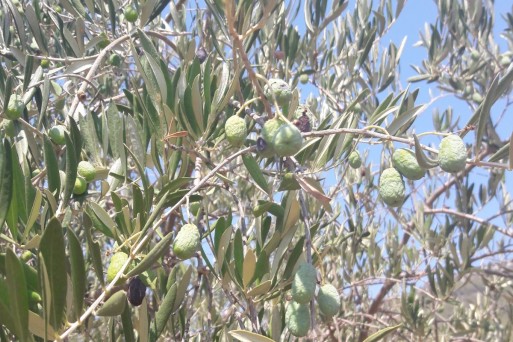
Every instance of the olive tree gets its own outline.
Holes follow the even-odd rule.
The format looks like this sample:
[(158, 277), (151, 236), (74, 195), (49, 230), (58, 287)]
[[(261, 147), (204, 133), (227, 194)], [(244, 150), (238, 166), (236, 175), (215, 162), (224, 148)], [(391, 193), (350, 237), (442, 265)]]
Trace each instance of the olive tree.
[[(493, 1), (436, 0), (437, 22), (426, 23), (415, 46), (406, 38), (393, 43), (387, 37), (412, 3), (404, 0), (206, 1), (31, 0), (0, 0), (0, 293), (0, 340), (108, 340), (286, 341), (304, 337), (323, 341), (430, 340), (510, 340), (513, 333), (511, 295), (513, 223), (511, 130), (513, 30), (513, 12), (496, 14)], [(403, 55), (423, 55), (411, 78), (405, 79)]]

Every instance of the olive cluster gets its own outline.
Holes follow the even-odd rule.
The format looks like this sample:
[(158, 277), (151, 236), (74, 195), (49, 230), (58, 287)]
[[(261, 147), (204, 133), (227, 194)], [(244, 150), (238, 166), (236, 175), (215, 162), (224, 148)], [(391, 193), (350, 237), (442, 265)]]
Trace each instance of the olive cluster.
[[(78, 174), (76, 178), (74, 187), (72, 192), (76, 195), (81, 195), (85, 193), (87, 189), (87, 184), (94, 181), (96, 177), (96, 169), (90, 162), (86, 161), (80, 161), (77, 168), (77, 172)], [(55, 125), (48, 131), (48, 135), (53, 142), (57, 145), (65, 145), (66, 143), (65, 135), (66, 131), (66, 127), (62, 125)], [(61, 170), (61, 184), (65, 184), (65, 174)]]
[[(308, 114), (309, 112), (307, 108), (299, 105), (293, 116), (294, 122), (291, 122), (283, 116), (278, 114), (273, 118), (266, 121), (262, 128), (261, 135), (258, 141), (257, 146), (260, 155), (265, 158), (269, 158), (276, 155), (280, 157), (293, 156), (300, 150), (303, 144), (303, 138), (300, 132), (307, 132), (311, 130), (311, 118)], [(287, 114), (289, 109), (292, 98), (292, 91), (288, 83), (280, 79), (270, 79), (264, 89), (264, 93), (269, 102), (279, 107), (281, 113)], [(248, 132), (245, 119), (235, 115), (227, 119), (225, 123), (225, 132), (228, 142), (235, 147), (239, 147), (243, 145), (246, 139)]]
[[(406, 196), (403, 178), (404, 177), (410, 180), (418, 180), (424, 177), (426, 170), (419, 165), (415, 154), (412, 150), (404, 149), (398, 149), (393, 152), (392, 159), (393, 167), (385, 169), (381, 174), (379, 184), (379, 192), (382, 199), (386, 204), (392, 207), (399, 207), (403, 203)], [(438, 158), (438, 163), (443, 171), (451, 173), (456, 173), (465, 169), (467, 153), (466, 147), (462, 139), (458, 136), (452, 134), (442, 139), (439, 149)]]
[[(302, 263), (299, 267), (294, 277), (292, 285), (292, 295), (293, 301), (290, 302), (286, 310), (285, 317), (285, 321), (291, 334), (297, 337), (305, 337), (310, 329), (310, 312), (309, 303), (314, 298), (317, 282), (317, 273), (315, 267), (309, 263)], [(319, 288), (317, 296), (317, 302), (321, 313), (327, 317), (333, 317), (339, 312), (341, 303), (338, 291), (332, 284), (325, 284)]]

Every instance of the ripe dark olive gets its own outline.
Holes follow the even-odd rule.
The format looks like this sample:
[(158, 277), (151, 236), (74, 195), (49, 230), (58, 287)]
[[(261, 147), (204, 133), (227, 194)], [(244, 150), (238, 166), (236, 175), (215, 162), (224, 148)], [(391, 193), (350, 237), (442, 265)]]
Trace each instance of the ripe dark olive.
[(138, 276), (131, 278), (128, 285), (127, 295), (128, 301), (134, 306), (140, 306), (145, 296), (146, 290), (146, 285), (142, 282)]

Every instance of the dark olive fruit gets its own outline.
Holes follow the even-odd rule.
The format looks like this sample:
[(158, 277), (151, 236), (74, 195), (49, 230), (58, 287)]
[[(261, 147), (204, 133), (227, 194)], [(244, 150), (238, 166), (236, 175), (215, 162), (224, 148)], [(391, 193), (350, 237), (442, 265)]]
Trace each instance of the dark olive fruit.
[(208, 55), (206, 51), (203, 47), (199, 47), (196, 51), (196, 57), (200, 63), (200, 64), (204, 62), (207, 59)]
[(128, 301), (134, 306), (140, 306), (145, 297), (146, 291), (146, 286), (138, 276), (131, 278), (128, 285), (127, 295)]

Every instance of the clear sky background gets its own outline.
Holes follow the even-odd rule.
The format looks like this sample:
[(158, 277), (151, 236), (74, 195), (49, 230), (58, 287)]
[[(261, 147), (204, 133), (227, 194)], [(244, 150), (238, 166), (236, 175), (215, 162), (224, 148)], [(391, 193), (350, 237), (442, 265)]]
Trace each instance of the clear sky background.
[[(419, 32), (424, 32), (426, 23), (435, 24), (437, 17), (437, 9), (434, 0), (407, 0), (404, 8), (396, 23), (386, 35), (382, 38), (380, 44), (384, 50), (391, 41), (398, 47), (406, 35), (407, 39), (406, 44), (400, 60), (400, 81), (403, 89), (408, 86), (407, 78), (418, 75), (411, 67), (411, 65), (420, 65), (427, 54), (426, 48), (413, 46), (419, 41)], [(475, 112), (466, 102), (451, 95), (438, 100), (425, 110), (414, 124), (415, 133), (421, 133), (434, 130), (432, 122), (433, 111), (437, 108), (441, 114), (449, 105), (453, 108), (455, 116), (461, 115), (460, 126)], [(506, 26), (502, 15), (513, 8), (513, 0), (496, 0), (495, 5), (495, 23), (494, 34), (496, 42), (503, 52), (509, 50), (506, 41), (499, 36)], [(418, 82), (411, 85), (410, 90), (421, 88), (416, 103), (418, 105), (430, 102), (433, 97), (440, 95), (435, 83)], [(381, 146), (363, 144), (358, 147), (360, 151), (369, 150), (369, 159), (372, 171), (378, 173), (380, 169), (380, 160)], [(507, 140), (513, 131), (513, 112), (509, 111), (503, 121), (498, 133), (503, 140)], [(490, 170), (486, 168), (478, 168), (473, 171), (472, 181), (477, 183), (474, 190), (475, 194), (480, 184), (487, 184)], [(487, 218), (501, 210), (496, 203), (480, 209), (476, 214), (482, 218)], [(318, 90), (311, 84), (304, 85), (299, 84), (302, 102), (311, 94), (318, 96)], [(324, 178), (324, 188), (334, 186), (337, 182), (337, 176), (332, 171), (318, 176)], [(301, 11), (292, 25), (297, 26), (301, 35), (306, 32), (303, 15), (301, 6)], [(506, 171), (506, 184), (508, 192), (513, 194), (513, 176), (511, 171)], [(422, 143), (432, 143), (436, 149), (441, 138), (436, 136), (422, 138)], [(492, 109), (492, 116), (503, 111), (505, 101), (498, 101)], [(348, 8), (341, 15), (354, 11), (357, 0), (350, 0)], [(415, 185), (420, 193), (425, 194), (422, 181), (417, 181)], [(466, 143), (473, 144), (474, 134), (468, 134), (465, 139)], [(447, 199), (445, 203), (454, 208), (454, 196)], [(436, 218), (435, 225), (443, 223), (444, 217), (440, 214)], [(498, 217), (493, 222), (505, 228), (505, 223)], [(442, 173), (442, 178), (439, 182), (445, 182), (451, 175)], [(275, 200), (279, 203), (281, 194), (277, 192)], [(386, 97), (390, 91), (384, 91), (380, 96)], [(343, 214), (338, 221), (342, 223), (346, 219)], [(404, 204), (411, 210), (411, 204)], [(495, 235), (496, 239), (501, 237), (499, 233)], [(214, 256), (207, 252), (209, 258)], [(233, 222), (239, 219), (235, 216)], [(379, 2), (375, 0), (374, 5)], [(204, 250), (209, 251), (209, 247)]]
[[(391, 41), (398, 47), (406, 36), (407, 38), (406, 44), (400, 60), (400, 82), (403, 90), (408, 86), (408, 78), (418, 75), (411, 65), (422, 65), (422, 61), (427, 55), (427, 49), (413, 46), (420, 40), (420, 32), (425, 32), (425, 24), (436, 24), (438, 14), (435, 0), (407, 0), (403, 10), (393, 27), (380, 41), (381, 48), (385, 49)], [(474, 108), (470, 107), (468, 103), (452, 95), (440, 97), (419, 116), (413, 127), (415, 134), (434, 131), (432, 120), (434, 110), (438, 109), (439, 113), (452, 106), (454, 117), (461, 116), (460, 126), (464, 125), (474, 112)], [(505, 39), (499, 36), (507, 26), (503, 18), (505, 13), (512, 11), (513, 1), (509, 0), (496, 0), (495, 5), (495, 14), (494, 37), (502, 52), (510, 50)], [(444, 93), (437, 88), (437, 83), (423, 82), (412, 83), (409, 90), (420, 89), (416, 105), (428, 103), (434, 98)], [(513, 111), (509, 109), (498, 128), (498, 133), (503, 141), (507, 140), (513, 131)], [(373, 171), (379, 171), (381, 147), (374, 145), (363, 145), (358, 147), (361, 151), (368, 150)], [(473, 172), (472, 181), (476, 182), (475, 191), (479, 188), (479, 184), (487, 184), (490, 170), (486, 168), (476, 168)], [(500, 208), (496, 205), (490, 205), (480, 209), (478, 215), (482, 218), (486, 218), (496, 213)], [(305, 86), (299, 86), (301, 90), (301, 98), (305, 101), (310, 93), (317, 95), (317, 89), (310, 85)], [(492, 108), (491, 117), (498, 117), (504, 109), (505, 101), (500, 99)], [(437, 149), (441, 137), (435, 136), (427, 136), (421, 138), (422, 143), (431, 144)], [(513, 193), (513, 176), (511, 171), (505, 171), (506, 185), (508, 192)], [(306, 31), (303, 15), (301, 11), (294, 23), (302, 34)], [(342, 16), (348, 12), (353, 12), (358, 1), (350, 0), (348, 7), (342, 14)], [(326, 178), (325, 185), (330, 186), (338, 182), (332, 174)], [(475, 138), (474, 133), (469, 133), (465, 138), (465, 142), (472, 144)], [(500, 219), (496, 219), (494, 223), (504, 226), (504, 222)], [(392, 90), (381, 93), (380, 97), (385, 98)], [(453, 201), (449, 198), (447, 205), (453, 206)], [(374, 1), (375, 8), (379, 1)], [(405, 147), (403, 144), (396, 147)], [(416, 183), (415, 186), (421, 186)]]

